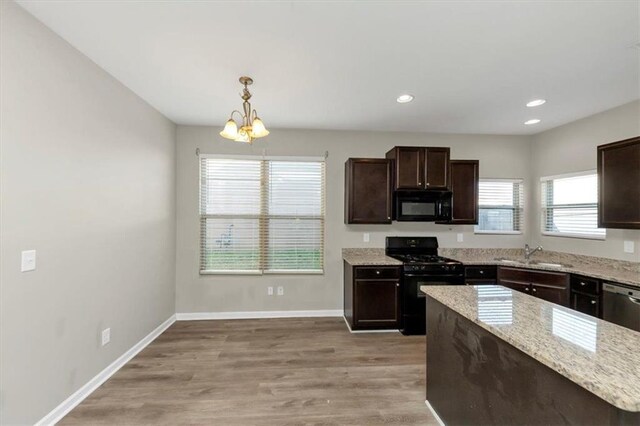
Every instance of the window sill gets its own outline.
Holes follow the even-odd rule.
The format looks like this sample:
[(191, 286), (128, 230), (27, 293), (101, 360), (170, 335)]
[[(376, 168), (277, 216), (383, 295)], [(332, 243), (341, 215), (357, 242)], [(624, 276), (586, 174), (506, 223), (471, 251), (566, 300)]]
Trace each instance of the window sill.
[(571, 238), (582, 239), (595, 240), (602, 241), (606, 240), (606, 235), (593, 235), (577, 234), (563, 233), (545, 232), (540, 233), (544, 236), (557, 237)]
[(249, 275), (253, 276), (268, 275), (324, 275), (324, 270), (270, 270), (264, 271), (242, 270), (206, 270), (204, 271), (199, 271), (199, 275)]
[(492, 231), (474, 230), (474, 234), (487, 235), (522, 235), (523, 231)]

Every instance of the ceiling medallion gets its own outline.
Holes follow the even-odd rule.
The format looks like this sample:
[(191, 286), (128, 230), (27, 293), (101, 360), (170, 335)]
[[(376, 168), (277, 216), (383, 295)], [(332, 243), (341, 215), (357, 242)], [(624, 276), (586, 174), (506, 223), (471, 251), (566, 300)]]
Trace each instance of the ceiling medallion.
[[(267, 136), (269, 132), (265, 127), (263, 123), (258, 116), (256, 110), (252, 108), (249, 100), (252, 96), (247, 87), (253, 83), (252, 78), (244, 76), (239, 78), (239, 82), (245, 86), (240, 96), (243, 100), (243, 108), (244, 114), (237, 110), (232, 111), (230, 118), (226, 123), (224, 129), (220, 134), (223, 137), (239, 142), (247, 143), (251, 144), (255, 139)], [(237, 113), (241, 116), (242, 122), (240, 129), (233, 118), (233, 113)]]

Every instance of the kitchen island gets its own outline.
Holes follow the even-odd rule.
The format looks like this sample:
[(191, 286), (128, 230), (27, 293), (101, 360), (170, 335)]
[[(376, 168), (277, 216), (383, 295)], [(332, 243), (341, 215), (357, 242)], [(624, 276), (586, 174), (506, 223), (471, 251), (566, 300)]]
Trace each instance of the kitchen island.
[(640, 333), (574, 311), (501, 286), (486, 285), (482, 286), (424, 286), (420, 288), (427, 296), (427, 402), (446, 424), (595, 424), (599, 425), (640, 424)]

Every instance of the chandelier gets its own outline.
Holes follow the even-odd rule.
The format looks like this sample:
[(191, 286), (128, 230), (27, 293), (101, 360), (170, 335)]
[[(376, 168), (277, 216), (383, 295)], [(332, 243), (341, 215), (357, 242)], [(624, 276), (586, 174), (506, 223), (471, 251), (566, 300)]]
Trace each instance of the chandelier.
[[(247, 87), (253, 83), (252, 78), (244, 76), (239, 78), (240, 83), (244, 85), (241, 97), (243, 100), (243, 108), (244, 114), (237, 110), (232, 111), (230, 118), (226, 123), (224, 129), (219, 135), (237, 142), (250, 143), (255, 139), (267, 136), (269, 132), (265, 127), (263, 123), (258, 116), (255, 109), (252, 110), (249, 100), (252, 96)], [(241, 126), (238, 130), (238, 125), (233, 118), (233, 113), (238, 113), (241, 117)]]

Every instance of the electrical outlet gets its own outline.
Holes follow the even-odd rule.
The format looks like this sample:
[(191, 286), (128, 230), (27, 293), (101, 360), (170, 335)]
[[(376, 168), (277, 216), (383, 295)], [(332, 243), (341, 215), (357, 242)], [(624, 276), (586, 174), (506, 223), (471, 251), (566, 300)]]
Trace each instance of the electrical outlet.
[(269, 286), (267, 289), (267, 293), (269, 296), (273, 296), (274, 295), (274, 291), (272, 286)]
[(627, 253), (634, 253), (635, 251), (635, 245), (634, 241), (624, 241), (624, 252)]
[(110, 328), (106, 328), (108, 329), (104, 329), (102, 332), (101, 338), (102, 346), (104, 346), (110, 342)]
[(284, 290), (283, 286), (278, 286), (277, 289), (277, 295), (279, 296), (283, 296), (284, 294)]
[(21, 252), (21, 272), (32, 271), (36, 269), (36, 250), (27, 250)]
[(463, 242), (464, 238), (463, 237), (463, 233), (457, 233), (457, 242)]
[(368, 233), (363, 233), (363, 242), (370, 242), (370, 234)]

